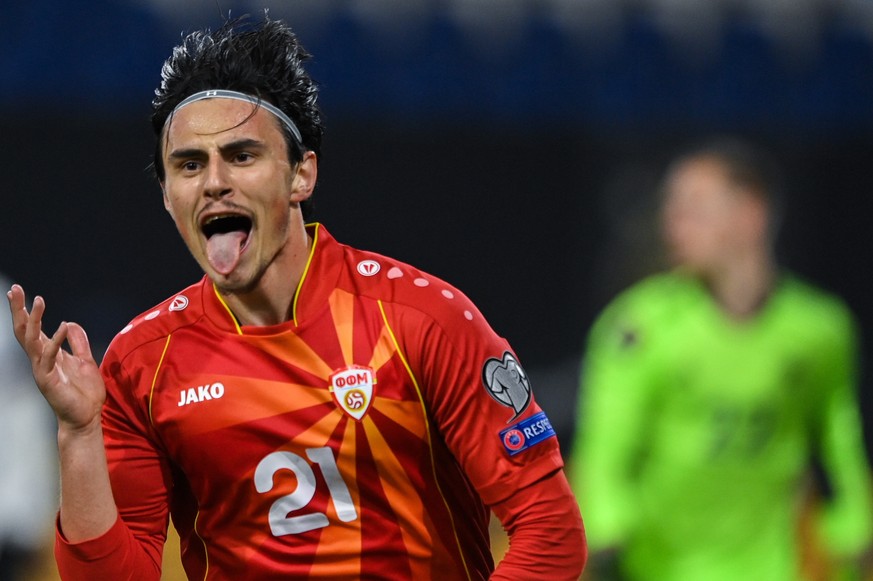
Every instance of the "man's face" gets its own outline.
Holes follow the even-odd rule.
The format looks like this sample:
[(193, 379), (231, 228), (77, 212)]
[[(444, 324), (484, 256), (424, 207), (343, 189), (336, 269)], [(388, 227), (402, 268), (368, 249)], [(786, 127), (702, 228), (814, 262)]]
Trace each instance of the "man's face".
[(293, 216), (302, 195), (299, 191), (296, 168), (290, 164), (286, 143), (278, 121), (270, 112), (246, 102), (217, 98), (199, 101), (186, 106), (176, 112), (168, 125), (162, 154), (166, 175), (163, 185), (165, 204), (189, 250), (205, 272), (221, 289), (230, 292), (245, 292), (253, 289), (267, 269), (286, 248)]
[(740, 250), (755, 242), (759, 234), (753, 230), (757, 223), (753, 223), (755, 202), (748, 193), (740, 191), (729, 181), (722, 165), (712, 158), (697, 158), (683, 163), (668, 176), (663, 211), (663, 221), (665, 241), (673, 262), (699, 274), (708, 274), (717, 269)]

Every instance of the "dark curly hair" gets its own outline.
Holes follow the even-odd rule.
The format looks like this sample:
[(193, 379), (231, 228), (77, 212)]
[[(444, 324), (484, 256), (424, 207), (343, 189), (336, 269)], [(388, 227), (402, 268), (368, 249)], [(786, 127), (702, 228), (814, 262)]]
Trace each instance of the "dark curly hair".
[[(193, 32), (184, 37), (162, 66), (160, 85), (152, 102), (151, 123), (157, 139), (154, 161), (155, 174), (160, 181), (164, 180), (161, 137), (167, 120), (177, 105), (190, 94), (209, 89), (224, 89), (237, 91), (255, 96), (273, 104), (290, 116), (302, 135), (302, 144), (283, 126), (291, 163), (302, 160), (304, 151), (312, 151), (319, 157), (324, 128), (321, 113), (317, 105), (318, 88), (302, 64), (312, 56), (302, 47), (291, 28), (281, 21), (271, 19), (266, 14), (262, 23), (252, 24), (246, 16), (230, 20), (213, 32), (207, 29)], [(311, 199), (303, 205), (304, 219), (311, 214)]]

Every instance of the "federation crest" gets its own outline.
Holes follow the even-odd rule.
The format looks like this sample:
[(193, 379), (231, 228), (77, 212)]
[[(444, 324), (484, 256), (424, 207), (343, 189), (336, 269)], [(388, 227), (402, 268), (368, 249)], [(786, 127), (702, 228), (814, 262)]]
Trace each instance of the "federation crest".
[(356, 420), (361, 420), (369, 409), (373, 396), (373, 387), (376, 382), (376, 375), (371, 367), (352, 365), (336, 371), (330, 375), (330, 390), (337, 405), (346, 413)]
[(507, 350), (501, 360), (494, 358), (487, 360), (483, 369), (483, 382), (489, 393), (500, 404), (513, 409), (514, 414), (507, 423), (511, 422), (520, 416), (528, 406), (531, 400), (531, 388), (529, 380), (521, 366), (511, 353)]

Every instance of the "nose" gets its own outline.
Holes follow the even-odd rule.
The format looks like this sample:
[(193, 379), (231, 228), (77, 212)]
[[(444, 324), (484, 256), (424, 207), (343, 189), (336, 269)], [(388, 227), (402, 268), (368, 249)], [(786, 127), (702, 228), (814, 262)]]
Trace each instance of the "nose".
[(225, 163), (221, 160), (214, 159), (210, 161), (205, 173), (205, 179), (203, 187), (203, 193), (205, 197), (217, 199), (227, 196), (232, 192), (228, 172), (229, 171)]

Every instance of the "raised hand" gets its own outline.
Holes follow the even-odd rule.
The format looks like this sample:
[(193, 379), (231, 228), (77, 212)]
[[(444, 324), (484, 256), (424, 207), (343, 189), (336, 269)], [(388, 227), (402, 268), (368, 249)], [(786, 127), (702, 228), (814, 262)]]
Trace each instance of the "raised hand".
[[(11, 311), (14, 335), (30, 359), (34, 378), (38, 387), (57, 415), (59, 427), (76, 431), (96, 428), (99, 424), (101, 410), (105, 397), (105, 387), (98, 367), (93, 357), (86, 333), (80, 325), (68, 322), (61, 323), (56, 332), (49, 338), (42, 330), (42, 320), (45, 310), (45, 303), (41, 296), (35, 296), (31, 312), (27, 311), (24, 291), (20, 285), (14, 285), (7, 295)], [(62, 348), (65, 340), (70, 348), (69, 352)]]
[[(58, 417), (58, 443), (61, 483), (60, 524), (67, 541), (76, 542), (96, 538), (106, 532), (117, 519), (117, 511), (110, 484), (101, 425), (101, 411), (106, 395), (105, 384), (92, 354), (85, 331), (79, 324), (64, 322), (50, 338), (42, 330), (42, 320), (46, 304), (40, 296), (35, 297), (31, 312), (27, 312), (24, 290), (15, 284), (7, 294), (11, 310), (14, 334), (31, 361), (33, 375), (38, 387)], [(70, 351), (62, 349), (64, 342), (68, 343)]]

